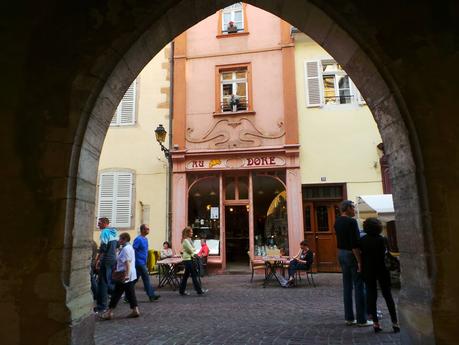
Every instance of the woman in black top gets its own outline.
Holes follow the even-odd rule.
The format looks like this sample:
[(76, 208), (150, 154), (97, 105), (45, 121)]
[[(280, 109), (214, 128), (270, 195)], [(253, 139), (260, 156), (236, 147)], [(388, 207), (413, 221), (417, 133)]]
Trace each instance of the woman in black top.
[(367, 289), (367, 304), (369, 313), (373, 319), (375, 332), (379, 332), (382, 330), (379, 324), (377, 313), (377, 282), (379, 282), (382, 294), (386, 302), (390, 314), (394, 332), (399, 332), (400, 330), (398, 323), (394, 300), (391, 293), (390, 276), (388, 269), (386, 268), (384, 260), (386, 251), (386, 243), (385, 238), (381, 236), (382, 228), (381, 222), (375, 218), (369, 218), (364, 221), (363, 226), (365, 234), (360, 240), (360, 246), (362, 258), (362, 273)]
[(313, 253), (308, 246), (306, 241), (304, 239), (300, 244), (301, 249), (298, 253), (290, 262), (288, 270), (289, 278), (288, 283), (293, 284), (295, 272), (300, 269), (301, 270), (309, 270), (313, 262)]

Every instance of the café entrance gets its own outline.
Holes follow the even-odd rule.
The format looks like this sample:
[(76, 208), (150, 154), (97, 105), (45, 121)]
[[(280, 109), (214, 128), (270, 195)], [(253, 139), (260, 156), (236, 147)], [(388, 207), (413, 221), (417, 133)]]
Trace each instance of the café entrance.
[(247, 253), (249, 249), (249, 209), (248, 205), (234, 205), (225, 207), (225, 231), (226, 253), (226, 258), (227, 266), (229, 269), (233, 266), (241, 267), (244, 266), (248, 266)]

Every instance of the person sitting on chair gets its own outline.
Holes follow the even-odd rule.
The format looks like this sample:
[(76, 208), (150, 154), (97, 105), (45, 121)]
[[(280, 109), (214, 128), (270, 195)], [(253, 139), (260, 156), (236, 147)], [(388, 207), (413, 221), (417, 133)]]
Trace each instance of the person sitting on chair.
[(290, 262), (288, 270), (289, 278), (288, 283), (292, 284), (294, 280), (295, 272), (298, 270), (309, 270), (313, 262), (313, 253), (308, 246), (304, 239), (300, 244), (301, 249), (298, 253)]
[(173, 252), (168, 241), (166, 241), (163, 243), (163, 247), (160, 252), (160, 260), (173, 257)]
[(203, 277), (205, 272), (204, 271), (204, 266), (207, 265), (207, 261), (209, 254), (209, 248), (206, 242), (206, 240), (207, 239), (203, 238), (201, 240), (201, 247), (197, 255), (199, 259), (199, 265), (200, 273), (201, 277)]

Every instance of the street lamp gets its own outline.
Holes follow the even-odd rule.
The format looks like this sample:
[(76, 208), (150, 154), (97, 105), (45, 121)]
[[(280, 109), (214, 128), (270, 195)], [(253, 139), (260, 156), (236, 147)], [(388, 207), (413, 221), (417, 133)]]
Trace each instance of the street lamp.
[(155, 129), (155, 133), (156, 139), (160, 146), (162, 151), (163, 151), (166, 158), (169, 159), (170, 159), (170, 150), (163, 145), (163, 144), (165, 141), (166, 135), (167, 133), (165, 129), (162, 124), (159, 124), (157, 128)]

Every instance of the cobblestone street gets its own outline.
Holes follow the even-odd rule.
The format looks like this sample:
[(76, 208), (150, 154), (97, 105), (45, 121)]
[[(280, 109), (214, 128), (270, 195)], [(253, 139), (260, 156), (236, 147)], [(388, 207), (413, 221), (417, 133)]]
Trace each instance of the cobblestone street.
[[(196, 296), (189, 281), (190, 296), (182, 296), (168, 288), (158, 290), (162, 298), (157, 302), (149, 303), (144, 292), (140, 288), (141, 284), (138, 284), (137, 294), (141, 315), (139, 319), (126, 319), (129, 309), (128, 305), (121, 303), (115, 311), (115, 319), (111, 321), (97, 321), (95, 339), (97, 345), (120, 345), (229, 344), (309, 344), (360, 344), (385, 345), (400, 344), (400, 336), (393, 334), (387, 310), (381, 296), (378, 300), (380, 309), (383, 313), (382, 326), (384, 331), (380, 334), (375, 335), (371, 327), (363, 328), (344, 326), (341, 292), (341, 274), (320, 274), (316, 276), (317, 287), (304, 286), (304, 278), (301, 286), (287, 289), (272, 284), (266, 288), (262, 287), (262, 276), (258, 274), (251, 284), (249, 275), (224, 275), (205, 277), (202, 285), (211, 291), (204, 297)], [(154, 278), (155, 285), (158, 279)]]

